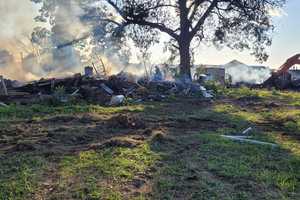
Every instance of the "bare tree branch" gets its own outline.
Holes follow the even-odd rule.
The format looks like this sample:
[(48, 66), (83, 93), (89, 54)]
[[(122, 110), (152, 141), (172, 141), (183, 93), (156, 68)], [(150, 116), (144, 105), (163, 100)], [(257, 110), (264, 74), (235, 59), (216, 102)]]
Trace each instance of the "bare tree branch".
[(212, 0), (211, 4), (210, 5), (205, 12), (201, 17), (193, 29), (192, 28), (191, 35), (192, 37), (198, 32), (200, 28), (204, 23), (207, 18), (210, 14), (213, 9), (217, 6), (218, 2), (218, 0)]

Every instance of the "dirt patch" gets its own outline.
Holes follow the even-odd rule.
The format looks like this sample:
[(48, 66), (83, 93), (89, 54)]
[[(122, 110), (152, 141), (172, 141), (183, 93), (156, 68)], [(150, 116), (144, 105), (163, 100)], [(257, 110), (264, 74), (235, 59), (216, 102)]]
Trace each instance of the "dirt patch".
[[(41, 151), (45, 149), (51, 149), (51, 151), (55, 151), (56, 149), (74, 152), (78, 149), (78, 145), (82, 145), (87, 146), (92, 143), (102, 143), (116, 137), (135, 136), (131, 141), (124, 141), (122, 142), (113, 140), (105, 146), (126, 146), (131, 147), (140, 142), (135, 142), (132, 140), (142, 141), (147, 137), (151, 135), (151, 129), (143, 130), (146, 126), (143, 120), (139, 119), (138, 117), (127, 115), (121, 115), (111, 118), (112, 115), (99, 115), (91, 113), (89, 114), (65, 115), (53, 116), (53, 117), (40, 120), (25, 120), (12, 123), (0, 129), (0, 151), (4, 152), (25, 151)], [(25, 141), (34, 141), (34, 145), (27, 144)]]
[(37, 149), (37, 146), (33, 143), (35, 142), (29, 141), (22, 141), (22, 143), (19, 143), (14, 146), (11, 150), (12, 151), (17, 151), (22, 152), (29, 151), (33, 151)]
[(93, 123), (98, 122), (104, 119), (104, 117), (100, 115), (94, 114), (83, 114), (81, 115), (61, 115), (49, 118), (41, 121), (41, 122), (46, 123), (53, 123), (57, 124), (66, 123)]
[(176, 142), (175, 139), (170, 136), (169, 136), (163, 131), (157, 130), (159, 131), (156, 131), (154, 132), (152, 137), (151, 140), (152, 143), (161, 143), (161, 144), (169, 142)]
[(246, 96), (238, 98), (238, 101), (245, 102), (255, 102), (260, 101), (263, 99), (261, 97), (257, 96)]
[(134, 116), (126, 114), (121, 114), (111, 118), (108, 122), (109, 127), (113, 128), (117, 128), (138, 129), (144, 129), (146, 128), (146, 124), (144, 120), (141, 118), (137, 116)]
[(77, 119), (77, 117), (75, 116), (65, 115), (62, 115), (58, 116), (52, 117), (48, 119), (43, 121), (43, 122), (48, 123), (67, 123)]
[(92, 144), (88, 147), (93, 150), (106, 148), (113, 147), (119, 147), (132, 148), (137, 147), (137, 146), (142, 144), (144, 142), (140, 140), (131, 139), (133, 138), (124, 137), (121, 137), (117, 138), (113, 138), (102, 143)]
[(196, 130), (211, 130), (213, 131), (218, 129), (219, 128), (228, 127), (228, 125), (226, 123), (211, 119), (203, 119), (191, 118), (188, 118), (184, 119), (177, 119), (173, 121), (169, 121), (164, 124), (167, 127), (179, 129), (184, 129), (185, 131)]

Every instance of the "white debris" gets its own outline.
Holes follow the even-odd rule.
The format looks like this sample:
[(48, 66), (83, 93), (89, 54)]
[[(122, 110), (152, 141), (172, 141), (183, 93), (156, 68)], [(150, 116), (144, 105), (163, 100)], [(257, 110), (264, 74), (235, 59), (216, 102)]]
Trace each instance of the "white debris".
[(206, 91), (202, 91), (203, 96), (206, 98), (213, 98), (214, 96), (208, 92)]
[(115, 106), (119, 105), (123, 103), (125, 99), (125, 96), (123, 95), (117, 95), (112, 97), (110, 102), (109, 105), (114, 106)]
[(254, 144), (267, 145), (274, 147), (278, 147), (278, 145), (273, 143), (264, 142), (256, 140), (251, 139), (247, 139), (251, 137), (247, 136), (241, 136), (225, 135), (220, 135), (223, 137), (234, 141), (243, 142)]
[(72, 96), (73, 96), (77, 95), (80, 90), (81, 89), (78, 89), (74, 91), (71, 95)]
[(200, 90), (203, 91), (207, 91), (207, 89), (205, 87), (201, 86), (200, 85)]
[(0, 102), (0, 107), (8, 107), (8, 105), (2, 102)]
[(252, 129), (254, 128), (250, 127), (246, 129), (242, 132), (243, 135), (247, 135), (251, 130), (252, 132)]
[(203, 96), (206, 98), (213, 98), (214, 96), (208, 91), (207, 90), (204, 86), (200, 86), (200, 91), (201, 91)]

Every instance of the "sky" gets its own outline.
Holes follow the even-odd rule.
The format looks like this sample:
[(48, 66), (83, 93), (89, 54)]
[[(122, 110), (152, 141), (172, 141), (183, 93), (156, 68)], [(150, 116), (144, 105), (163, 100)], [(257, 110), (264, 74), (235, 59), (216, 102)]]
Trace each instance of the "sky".
[[(268, 50), (270, 56), (267, 62), (263, 63), (262, 65), (268, 66), (272, 68), (279, 68), (285, 61), (287, 59), (295, 54), (300, 53), (300, 0), (287, 0), (287, 3), (283, 9), (283, 13), (279, 16), (274, 16), (275, 32), (273, 38), (273, 44)], [(229, 62), (234, 59), (236, 59), (247, 64), (258, 65), (262, 64), (257, 62), (256, 62), (254, 57), (250, 56), (249, 52), (243, 52), (243, 53), (226, 49), (219, 51), (213, 48), (202, 47), (199, 54), (196, 55), (196, 63), (209, 64), (224, 64)]]
[[(287, 3), (280, 15), (274, 16), (274, 22), (276, 27), (273, 39), (273, 45), (268, 49), (270, 57), (268, 61), (262, 64), (263, 65), (273, 68), (277, 68), (284, 63), (286, 59), (297, 53), (300, 53), (300, 0), (287, 0)], [(10, 4), (5, 0), (0, 0), (0, 8), (2, 8), (10, 13), (7, 17), (2, 15), (0, 18), (0, 24), (6, 25), (0, 31), (0, 36), (7, 33), (3, 30), (13, 30), (15, 34), (22, 32), (24, 32), (24, 26), (27, 29), (30, 27), (25, 21), (29, 21), (28, 17), (33, 18), (33, 14), (37, 14), (37, 7), (28, 0), (10, 0)], [(257, 65), (261, 65), (261, 63), (257, 63), (254, 57), (250, 56), (250, 52), (240, 52), (227, 49), (217, 50), (212, 47), (201, 46), (195, 57), (195, 64), (224, 64), (229, 62), (234, 59), (236, 59), (247, 64)], [(167, 55), (163, 54), (162, 46), (156, 46), (151, 49), (153, 54), (152, 59), (152, 63), (160, 63), (166, 60)], [(27, 4), (22, 6), (22, 10), (14, 12), (10, 12), (9, 5), (13, 8), (17, 3)], [(8, 24), (7, 21), (13, 17), (10, 15), (15, 15), (19, 16), (13, 22)], [(27, 34), (30, 32), (26, 30)]]
[[(252, 65), (262, 65), (267, 66), (271, 68), (279, 68), (285, 61), (287, 59), (295, 54), (300, 53), (300, 0), (287, 0), (287, 3), (283, 9), (280, 13), (273, 13), (274, 15), (273, 21), (275, 26), (275, 31), (273, 37), (273, 44), (268, 50), (270, 56), (267, 62), (261, 63), (257, 62), (254, 57), (250, 55), (250, 52), (241, 52), (225, 48), (221, 50), (217, 50), (213, 47), (209, 47), (205, 46), (200, 47), (199, 52), (195, 56), (195, 64), (225, 64), (235, 59), (247, 64)], [(161, 46), (156, 46), (152, 48), (153, 55), (152, 60), (156, 63), (160, 63), (162, 58), (164, 54)]]

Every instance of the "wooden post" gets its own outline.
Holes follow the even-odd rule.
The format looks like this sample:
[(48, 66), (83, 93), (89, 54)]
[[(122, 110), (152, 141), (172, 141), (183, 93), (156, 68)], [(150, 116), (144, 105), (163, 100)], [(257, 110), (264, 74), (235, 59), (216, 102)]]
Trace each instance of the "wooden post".
[(8, 93), (5, 82), (2, 75), (1, 77), (0, 75), (0, 95), (3, 94), (7, 96), (8, 94)]

